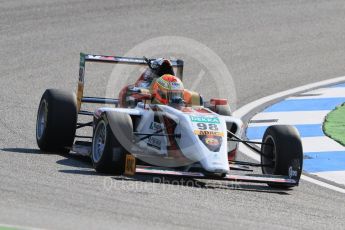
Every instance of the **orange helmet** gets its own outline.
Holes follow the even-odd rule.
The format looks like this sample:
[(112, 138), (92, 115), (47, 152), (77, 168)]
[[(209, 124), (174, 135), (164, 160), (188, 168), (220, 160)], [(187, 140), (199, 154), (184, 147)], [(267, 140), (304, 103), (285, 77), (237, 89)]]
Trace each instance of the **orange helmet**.
[(168, 105), (167, 104), (178, 104), (183, 102), (183, 95), (184, 89), (182, 81), (178, 78), (172, 75), (168, 74), (165, 74), (159, 78), (153, 83), (152, 88), (152, 92), (154, 95), (154, 100), (156, 103)]

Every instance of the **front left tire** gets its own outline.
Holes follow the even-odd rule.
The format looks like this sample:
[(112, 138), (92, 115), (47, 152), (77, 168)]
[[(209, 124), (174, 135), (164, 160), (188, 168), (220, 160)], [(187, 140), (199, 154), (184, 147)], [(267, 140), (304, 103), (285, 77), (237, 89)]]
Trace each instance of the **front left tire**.
[(57, 152), (62, 152), (66, 153), (72, 147), (76, 132), (77, 114), (77, 106), (76, 97), (74, 93), (64, 91), (55, 89), (47, 89), (42, 96), (37, 114), (36, 127), (36, 140), (39, 147), (42, 151)]

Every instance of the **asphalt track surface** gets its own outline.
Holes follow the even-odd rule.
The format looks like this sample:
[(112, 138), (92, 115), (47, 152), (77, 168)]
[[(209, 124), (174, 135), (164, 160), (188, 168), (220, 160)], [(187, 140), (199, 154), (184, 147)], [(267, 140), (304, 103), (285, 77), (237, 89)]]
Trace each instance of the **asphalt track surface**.
[[(150, 38), (169, 35), (192, 38), (208, 46), (220, 56), (229, 69), (234, 79), (237, 92), (237, 106), (241, 106), (260, 97), (309, 83), (345, 75), (345, 4), (344, 0), (332, 1), (311, 0), (307, 1), (248, 0), (228, 1), (94, 1), (0, 0), (0, 46), (1, 51), (0, 74), (0, 223), (52, 229), (113, 229), (117, 228), (168, 229), (260, 229), (343, 229), (345, 222), (345, 195), (303, 181), (299, 187), (288, 191), (271, 190), (266, 186), (243, 184), (237, 186), (207, 182), (204, 187), (159, 183), (145, 182), (148, 178), (125, 179), (95, 174), (86, 159), (54, 154), (43, 154), (38, 151), (35, 141), (35, 116), (40, 97), (46, 88), (65, 88), (74, 91), (77, 78), (79, 51), (122, 55), (134, 46)], [(198, 90), (205, 92), (206, 96), (212, 96), (206, 83), (201, 83)], [(96, 80), (93, 84), (94, 92), (104, 86)], [(227, 79), (219, 79), (227, 84)]]

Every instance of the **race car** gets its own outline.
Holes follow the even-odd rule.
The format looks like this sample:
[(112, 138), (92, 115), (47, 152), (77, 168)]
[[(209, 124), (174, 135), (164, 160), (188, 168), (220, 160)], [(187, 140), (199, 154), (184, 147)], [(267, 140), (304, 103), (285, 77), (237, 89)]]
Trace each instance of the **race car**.
[[(54, 89), (47, 89), (41, 99), (37, 115), (36, 136), (37, 144), (42, 151), (71, 153), (90, 157), (95, 170), (100, 173), (132, 176), (136, 174), (141, 174), (235, 181), (266, 183), (271, 187), (288, 188), (298, 185), (302, 171), (303, 155), (301, 140), (296, 127), (284, 125), (276, 125), (268, 127), (264, 134), (262, 142), (249, 141), (242, 137), (245, 126), (240, 119), (233, 117), (227, 100), (218, 98), (204, 99), (201, 94), (185, 89), (183, 85), (183, 59), (170, 60), (162, 58), (136, 58), (86, 54), (81, 52), (77, 93)], [(130, 64), (146, 66), (146, 71), (141, 75), (136, 83), (124, 87), (119, 94), (119, 98), (84, 97), (85, 64), (88, 62), (98, 62), (116, 64)], [(253, 151), (261, 155), (261, 163), (238, 161), (236, 158), (239, 142), (245, 145)], [(83, 110), (81, 105), (90, 103), (100, 104), (94, 111)], [(87, 127), (92, 127), (92, 132), (89, 136), (78, 135), (76, 131)], [(261, 167), (263, 174), (254, 174), (251, 167)], [(239, 170), (247, 172), (247, 174), (232, 173)]]

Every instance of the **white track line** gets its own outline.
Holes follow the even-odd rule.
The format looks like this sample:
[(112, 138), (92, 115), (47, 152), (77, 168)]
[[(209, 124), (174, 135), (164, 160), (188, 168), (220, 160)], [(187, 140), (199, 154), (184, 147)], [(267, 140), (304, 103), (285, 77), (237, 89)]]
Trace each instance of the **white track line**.
[[(340, 144), (332, 139), (326, 136), (320, 136), (316, 137), (303, 137), (301, 138), (302, 142), (303, 150), (304, 153), (312, 153), (331, 152), (343, 152), (345, 151), (345, 147)], [(258, 142), (263, 141), (260, 139), (250, 139), (251, 141)], [(260, 145), (257, 146), (260, 147)]]
[[(287, 97), (294, 94), (328, 85), (335, 84), (342, 82), (345, 82), (345, 76), (341, 77), (335, 78), (306, 85), (288, 90), (281, 92), (268, 96), (262, 98), (252, 102), (240, 108), (233, 112), (233, 116), (240, 118), (242, 118), (255, 109), (259, 108), (263, 104), (268, 103), (277, 99)], [(335, 191), (345, 194), (345, 189), (320, 181), (305, 175), (302, 175), (301, 179)], [(260, 156), (241, 144), (240, 143), (239, 149), (242, 153), (255, 160), (260, 162)]]
[(345, 182), (344, 171), (326, 171), (328, 172), (324, 172), (312, 173), (322, 178), (327, 178), (327, 179), (336, 183), (338, 183), (345, 184)]
[[(290, 97), (289, 100), (308, 99), (327, 98), (339, 98), (339, 95), (344, 95), (341, 97), (345, 97), (345, 87), (337, 87), (339, 88), (331, 87), (333, 88), (327, 88), (317, 89), (306, 93), (300, 94), (303, 95), (307, 95), (309, 96)], [(312, 96), (310, 94), (316, 94)]]
[(327, 136), (320, 136), (316, 137), (306, 137), (302, 138), (303, 150), (305, 153), (310, 152), (326, 152), (341, 151), (345, 151), (345, 147), (340, 144)]
[(345, 193), (345, 189), (343, 189), (339, 187), (329, 184), (319, 180), (313, 178), (305, 175), (302, 175), (301, 178), (302, 179), (311, 183), (313, 183), (326, 188), (342, 193)]
[(268, 125), (281, 124), (301, 125), (312, 124), (322, 124), (324, 120), (324, 119), (329, 112), (330, 111), (326, 111), (322, 110), (323, 111), (302, 111), (280, 112), (264, 112), (256, 114), (251, 120), (268, 120), (275, 119), (279, 121), (275, 122), (255, 123), (249, 123), (248, 126), (251, 127), (270, 126)]

